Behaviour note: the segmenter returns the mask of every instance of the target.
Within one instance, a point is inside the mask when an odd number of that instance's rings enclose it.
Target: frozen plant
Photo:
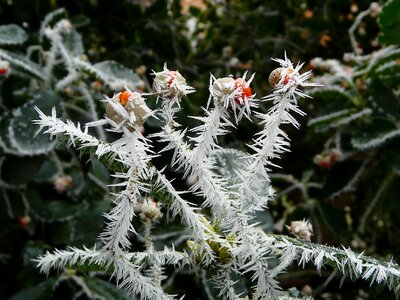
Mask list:
[[[395,293],[399,292],[400,267],[393,262],[384,262],[355,253],[349,249],[341,249],[310,243],[312,228],[308,221],[293,222],[289,228],[297,238],[266,233],[252,221],[257,211],[262,211],[275,196],[270,184],[269,170],[290,145],[288,136],[281,127],[288,124],[298,128],[299,124],[294,115],[306,115],[297,105],[300,99],[309,97],[302,90],[307,87],[319,85],[309,82],[311,71],[301,73],[302,64],[293,65],[286,55],[284,59],[273,59],[281,66],[271,74],[270,81],[274,87],[273,93],[257,100],[250,86],[252,76],[248,80],[246,74],[239,78],[228,77],[218,78],[211,76],[209,88],[210,94],[203,116],[193,117],[202,123],[193,129],[182,129],[176,120],[182,98],[194,91],[178,71],[171,71],[165,66],[162,72],[154,72],[154,91],[160,103],[160,108],[153,112],[146,106],[145,95],[127,89],[104,100],[107,108],[105,118],[82,125],[58,119],[56,110],[49,116],[37,109],[40,118],[33,122],[39,126],[39,131],[67,140],[67,144],[95,155],[111,169],[119,182],[115,184],[120,190],[114,195],[114,207],[105,217],[105,227],[99,237],[100,247],[79,249],[73,248],[48,252],[37,259],[39,269],[47,274],[53,269],[75,268],[91,266],[110,274],[118,285],[143,299],[170,299],[176,297],[165,292],[166,278],[165,267],[172,264],[176,270],[188,267],[193,274],[211,274],[211,281],[218,292],[218,297],[225,299],[293,299],[280,286],[276,276],[285,272],[287,267],[295,262],[304,267],[307,262],[313,264],[318,271],[329,265],[334,274],[341,273],[344,277],[359,278],[384,284]],[[157,249],[152,231],[165,214],[171,219],[179,218],[190,231],[187,241],[187,248],[175,248],[172,244]],[[229,133],[243,118],[259,121],[261,128],[249,146],[251,152],[245,153],[231,149],[223,149],[218,144],[218,137]],[[185,177],[191,178],[192,184],[188,191],[177,190],[161,169],[151,163],[156,155],[151,145],[155,139],[167,145],[159,155],[166,151],[173,151],[172,166],[182,170]],[[139,234],[134,227],[135,209],[144,225],[144,251],[132,251],[132,235]],[[163,123],[160,131],[150,136],[143,136],[141,126],[148,117],[158,117]],[[89,129],[95,126],[105,126],[120,137],[112,142],[89,135]],[[184,198],[188,192],[203,198],[202,206],[198,207]],[[251,285],[240,291],[236,283],[246,277],[250,278]],[[256,112],[259,101],[271,105],[267,112]]]

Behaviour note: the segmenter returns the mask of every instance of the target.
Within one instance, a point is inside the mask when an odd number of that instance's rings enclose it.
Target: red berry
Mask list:
[[[319,165],[324,168],[329,168],[331,165],[330,161],[326,160],[323,160],[319,162]]]
[[[8,71],[8,69],[4,68],[0,68],[0,75],[3,75],[7,73]]]
[[[24,217],[19,217],[18,220],[18,224],[23,227],[27,226],[31,221],[31,220],[30,216],[22,216]]]

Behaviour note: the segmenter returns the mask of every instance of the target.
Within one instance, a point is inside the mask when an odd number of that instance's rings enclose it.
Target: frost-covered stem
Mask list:
[[[152,223],[152,221],[150,220],[146,220],[144,223],[144,232],[145,244],[147,251],[151,252],[154,250],[154,246],[151,233]]]
[[[173,297],[164,293],[162,289],[158,286],[154,284],[153,280],[149,278],[144,276],[139,272],[138,267],[125,258],[121,258],[114,261],[114,266],[115,270],[113,275],[118,283],[118,287],[126,289],[128,292],[138,294],[140,295],[141,299],[151,300],[156,299],[165,300],[163,299],[169,300],[173,299]]]
[[[192,175],[194,175],[196,169],[205,162],[211,151],[218,148],[217,141],[218,136],[225,134],[227,131],[222,128],[229,126],[233,126],[227,119],[228,116],[225,108],[217,102],[214,101],[215,105],[214,109],[210,111],[206,111],[206,117],[193,117],[204,122],[205,123],[191,130],[195,132],[199,132],[198,136],[191,140],[195,142],[195,146],[192,151],[190,160],[190,164],[192,167]]]
[[[104,246],[105,251],[109,252],[112,256],[116,255],[120,255],[130,245],[129,238],[129,232],[135,232],[131,221],[134,215],[134,208],[137,202],[137,196],[135,192],[128,191],[129,197],[126,195],[121,195],[115,200],[116,206],[112,209],[110,213],[106,214],[105,216],[108,221],[106,228],[100,236],[101,239],[105,245]],[[127,186],[127,191],[129,188]]]
[[[257,282],[254,293],[254,299],[263,299],[268,296],[271,299],[277,299],[280,289],[277,282],[274,278],[274,274],[271,273],[268,264],[268,254],[271,253],[270,244],[261,242],[258,237],[253,228],[247,224],[248,217],[236,210],[233,217],[236,218],[232,232],[237,233],[237,241],[241,244],[237,247],[232,249],[232,253],[239,261],[238,267],[244,272],[253,272],[252,280]]]
[[[372,285],[375,282],[380,283],[384,283],[389,289],[399,293],[400,289],[400,269],[399,265],[391,261],[387,262],[382,261],[356,253],[347,248],[340,249],[328,246],[316,244],[305,241],[292,238],[282,235],[264,235],[263,239],[265,243],[271,243],[277,254],[281,256],[281,262],[282,266],[286,266],[295,261],[304,268],[308,262],[313,263],[319,272],[323,266],[328,265],[341,272],[344,276],[353,279],[361,278],[370,281]]]
[[[154,280],[154,284],[158,286],[161,286],[162,276],[163,278],[162,269],[160,262],[155,255],[153,239],[151,234],[152,222],[151,220],[145,220],[144,225],[144,233],[146,252],[149,254],[149,258],[151,258],[151,264],[150,268],[151,274]]]
[[[52,71],[55,64],[56,57],[57,53],[57,45],[54,40],[50,39],[51,46],[47,56],[45,69],[44,73],[45,77],[45,87],[48,88],[49,88],[51,84],[51,79],[52,81],[53,77]]]
[[[255,140],[255,144],[250,147],[257,152],[252,156],[254,160],[248,168],[244,176],[243,183],[239,189],[239,197],[241,200],[241,210],[251,212],[264,206],[268,203],[250,201],[255,199],[248,196],[254,193],[253,188],[253,183],[256,182],[255,177],[261,172],[265,175],[266,181],[270,183],[270,178],[263,168],[269,165],[273,165],[270,160],[279,156],[280,153],[288,151],[287,147],[289,146],[288,138],[285,132],[280,129],[280,125],[290,123],[297,127],[298,125],[297,121],[290,115],[290,111],[294,111],[301,115],[305,115],[296,105],[291,103],[294,99],[289,94],[281,94],[276,102],[275,106],[271,108],[267,114],[259,114],[259,116],[262,120],[261,122],[264,126],[263,130],[259,133],[259,137]]]
[[[94,122],[100,120],[96,111],[96,106],[93,98],[87,88],[86,84],[82,83],[78,86],[82,94],[86,100],[88,105],[89,111]],[[106,136],[103,127],[97,125],[96,130],[100,138],[104,141],[106,140]]]
[[[167,142],[170,144],[163,149],[166,150],[174,149],[173,164],[179,164],[179,167],[184,167],[186,177],[189,173],[197,180],[196,184],[192,186],[192,191],[201,191],[205,198],[204,205],[213,207],[215,212],[219,215],[223,215],[229,208],[231,204],[227,201],[228,196],[220,181],[217,177],[211,170],[211,162],[205,159],[208,152],[216,146],[215,141],[215,137],[223,133],[220,127],[221,124],[220,119],[221,107],[217,110],[213,110],[209,116],[199,118],[205,123],[193,131],[201,131],[200,135],[193,139],[197,144],[192,152],[188,146],[183,140],[185,132],[177,131],[168,123],[164,126],[162,131],[158,135],[161,142]],[[203,162],[198,162],[192,159],[193,152],[194,150],[198,158],[204,157]],[[207,134],[210,134],[214,137],[210,139],[204,136],[203,129],[207,130]],[[164,113],[164,119],[167,121],[174,117]],[[212,127],[212,131],[208,131],[208,127]]]
[[[391,170],[385,177],[381,185],[374,196],[370,203],[368,205],[366,210],[363,214],[360,220],[359,226],[358,227],[358,231],[362,233],[364,232],[365,228],[366,222],[376,205],[381,198],[382,195],[390,185],[392,181],[395,177],[395,173]]]
[[[360,24],[363,18],[364,18],[370,14],[370,9],[368,9],[358,14],[348,32],[354,54],[361,54],[360,51],[360,49],[354,34],[355,31]]]
[[[163,203],[170,208],[173,217],[177,215],[180,215],[183,223],[187,225],[193,232],[192,236],[196,239],[195,240],[200,242],[202,246],[201,252],[204,252],[205,256],[204,259],[206,264],[211,263],[214,259],[213,255],[212,250],[207,242],[207,240],[211,237],[205,233],[213,234],[201,220],[201,215],[196,213],[194,208],[190,206],[188,202],[181,197],[179,192],[175,190],[171,183],[169,181],[162,173],[157,170],[155,170],[157,176],[157,180],[156,184],[165,189],[171,196],[167,203]],[[160,198],[161,202],[164,199]]]
[[[40,126],[37,133],[41,132],[45,127],[49,128],[42,133],[48,133],[51,137],[57,135],[61,135],[69,137],[69,143],[73,145],[78,141],[80,148],[91,147],[95,147],[96,149],[95,153],[99,158],[107,154],[112,153],[116,154],[119,158],[123,158],[120,156],[124,154],[118,146],[109,143],[103,142],[92,136],[88,132],[87,126],[83,132],[81,129],[80,124],[76,125],[70,121],[64,122],[56,117],[56,110],[53,108],[51,116],[47,116],[36,107],[35,106],[35,110],[39,113],[40,120],[34,120],[33,123]]]
[[[61,41],[61,37],[60,37],[59,33],[55,32],[53,36],[51,34],[49,38],[53,38],[53,40],[57,46],[57,47],[60,51],[61,54],[64,59],[65,64],[68,71],[68,75],[62,79],[62,80],[57,83],[56,88],[59,90],[61,90],[67,86],[72,82],[78,78],[79,74],[76,70],[76,68],[73,62],[75,62],[74,61],[65,47]]]
[[[70,276],[70,277],[77,285],[81,287],[84,294],[90,299],[95,299],[95,297],[100,297],[94,291],[90,289],[82,278],[78,276],[74,275]]]
[[[222,297],[219,299],[234,300],[238,300],[240,299],[239,295],[236,295],[234,288],[234,286],[235,282],[231,279],[230,272],[232,266],[218,265],[218,269],[217,273],[214,277],[213,275],[213,280],[217,289],[219,289],[219,292],[218,297]]]

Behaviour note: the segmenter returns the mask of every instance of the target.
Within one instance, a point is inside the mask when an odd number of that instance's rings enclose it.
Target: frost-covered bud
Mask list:
[[[93,82],[90,85],[91,89],[96,92],[100,92],[103,87],[103,83],[101,81],[97,80]]]
[[[175,102],[179,104],[180,99],[184,96],[195,91],[193,88],[187,85],[185,78],[177,71],[172,71],[168,69],[164,65],[164,70],[160,72],[152,72],[155,77],[153,83],[153,90],[157,95],[163,99],[170,100],[171,102]]]
[[[343,159],[343,154],[341,150],[339,149],[330,149],[327,153],[323,154],[318,154],[313,158],[313,162],[323,168],[329,168],[334,164]]]
[[[235,92],[235,101],[238,105],[242,105],[241,106],[245,104],[245,101],[251,100],[252,92],[250,85],[249,87],[250,82],[246,82],[243,78],[239,78],[235,79],[235,86],[234,84]]]
[[[313,158],[313,162],[319,166],[326,169],[331,167],[331,162],[329,156],[324,155],[320,154],[318,154]]]
[[[63,175],[58,177],[54,180],[54,187],[59,194],[63,194],[64,193],[71,188],[73,184],[73,180],[71,176],[67,176]]]
[[[299,74],[296,70],[291,67],[284,68],[280,67],[275,69],[270,73],[269,78],[269,84],[274,88],[278,85],[286,85],[295,79],[296,76],[299,76]]]
[[[302,221],[292,221],[290,226],[287,226],[292,235],[293,234],[296,238],[300,238],[305,240],[310,241],[311,237],[313,233],[312,225],[310,224],[308,220],[303,219]]]
[[[370,9],[370,14],[372,17],[376,17],[380,14],[381,10],[381,6],[377,2],[373,2],[370,4],[369,11]]]
[[[125,123],[129,128],[133,128],[130,124],[134,124],[140,127],[143,125],[147,117],[152,111],[146,106],[145,99],[138,93],[127,90],[117,94],[107,103],[106,108],[106,116],[111,120],[118,124]]]
[[[156,221],[161,218],[163,214],[161,212],[159,207],[158,202],[156,202],[152,199],[146,199],[144,202],[139,205],[140,212],[139,217],[144,221],[149,221],[153,222]]]
[[[10,70],[10,63],[8,61],[2,60],[0,58],[0,76],[9,74]]]
[[[331,149],[329,153],[330,160],[332,164],[333,164],[343,159],[343,154],[341,150],[339,149]]]
[[[212,86],[212,94],[216,97],[222,99],[224,95],[229,96],[233,94],[235,90],[235,80],[231,77],[224,77],[215,80]]]
[[[211,94],[222,102],[226,102],[227,99],[230,98],[234,100],[234,102],[240,106],[244,105],[246,101],[252,100],[252,91],[250,87],[249,88],[250,81],[247,81],[242,78],[223,77],[215,80],[212,85],[210,89]]]

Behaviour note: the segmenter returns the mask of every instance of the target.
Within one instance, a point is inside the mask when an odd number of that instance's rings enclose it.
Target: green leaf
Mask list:
[[[234,149],[219,149],[210,154],[215,161],[215,167],[214,172],[222,177],[226,183],[225,186],[228,190],[233,190],[236,192],[232,187],[242,183],[241,177],[236,174],[243,173],[247,166],[252,160],[247,154],[241,151]],[[269,183],[263,174],[257,174],[255,181],[260,181],[261,183],[254,186],[259,186],[258,190],[254,190],[254,192],[259,198],[268,197],[270,196]]]
[[[80,215],[86,211],[89,206],[87,202],[83,200],[77,203],[73,203],[67,200],[44,200],[38,193],[33,190],[29,191],[29,199],[32,211],[33,216],[43,222],[50,223],[56,221],[67,221],[72,219]]]
[[[5,153],[14,154],[18,152],[16,150],[10,142],[8,129],[9,129],[8,125],[10,121],[9,116],[5,115],[0,118],[0,146]]]
[[[106,281],[93,277],[85,277],[84,281],[88,287],[92,294],[93,298],[99,299],[97,298],[108,300],[124,300],[131,299],[131,295],[130,297],[124,290],[118,288],[114,285]]]
[[[1,176],[3,180],[7,183],[15,186],[18,185],[26,184],[33,179],[40,168],[44,160],[44,157],[40,156],[30,158],[26,157],[6,156],[0,167],[1,171]]]
[[[374,108],[377,113],[384,114],[398,118],[400,111],[400,102],[396,96],[392,88],[386,85],[385,81],[377,80],[373,80],[369,86],[367,91],[368,95],[367,99],[370,103],[373,109]]]
[[[80,35],[75,29],[73,29],[68,33],[64,33],[62,36],[62,41],[65,47],[69,52],[72,56],[79,56],[83,54],[84,53],[84,49],[81,36]]]
[[[138,75],[131,70],[120,64],[114,61],[104,61],[93,65],[94,69],[98,71],[97,75],[100,75],[100,79],[107,83],[114,82],[117,80],[122,80],[126,81],[125,86],[129,88],[134,88],[142,83]],[[124,86],[121,86],[120,89],[124,89]]]
[[[9,128],[8,126],[9,137],[12,147],[17,150],[17,155],[25,155],[29,156],[47,153],[53,149],[56,142],[49,140],[49,136],[44,134],[39,134],[35,136],[38,127],[31,124],[32,120],[38,119],[38,115],[34,108],[35,105],[46,114],[50,114],[52,107],[56,106],[60,110],[61,101],[57,94],[51,91],[45,92],[12,112],[13,118],[10,119]]]
[[[52,298],[53,288],[56,282],[56,280],[52,278],[49,279],[31,288],[23,290],[14,295],[10,300],[35,300],[50,299]]]
[[[22,257],[23,264],[26,266],[31,266],[36,268],[37,264],[37,263],[32,260],[37,258],[44,253],[45,245],[43,242],[39,241],[28,241],[24,246]]]
[[[356,149],[363,150],[371,149],[380,147],[388,141],[394,138],[398,138],[400,135],[400,129],[396,129],[389,131],[380,133],[375,135],[365,134],[366,135],[356,137],[352,139],[352,144]]]
[[[4,25],[0,26],[0,44],[13,45],[20,44],[24,43],[27,39],[28,37],[24,29],[23,30],[20,26],[13,24],[9,25]]]
[[[383,43],[392,44],[400,44],[400,34],[399,36],[400,28],[400,0],[389,0],[383,7],[379,17],[379,22],[381,26],[381,32],[380,39]]]
[[[50,158],[45,160],[38,171],[33,178],[34,183],[35,182],[42,182],[51,181],[59,174],[61,170],[59,164],[54,158]]]
[[[98,236],[103,226],[104,222],[104,213],[108,212],[111,206],[111,202],[106,200],[102,200],[91,204],[89,208],[84,211],[79,217],[75,218],[73,223],[74,229],[74,234],[72,240],[71,246],[82,247],[82,245],[90,247],[95,243]]]
[[[308,122],[308,126],[316,129],[317,132],[322,132],[328,130],[332,124],[341,120],[342,119],[347,117],[356,112],[357,112],[357,110],[353,108],[349,109],[345,109],[327,114],[322,115],[312,119]]]
[[[10,62],[13,67],[18,69],[22,69],[22,70],[43,80],[45,79],[44,75],[42,74],[44,73],[40,66],[34,62],[22,55],[2,49],[0,49],[0,58],[2,58]]]
[[[328,86],[326,87],[320,87],[312,89],[307,92],[307,94],[315,98],[333,99],[337,100],[338,99],[343,100],[349,102],[353,102],[353,98],[350,94],[349,92],[342,88],[337,86]]]
[[[79,28],[88,25],[90,23],[90,19],[84,15],[77,15],[71,18],[70,19],[71,23],[73,24],[74,28]]]

